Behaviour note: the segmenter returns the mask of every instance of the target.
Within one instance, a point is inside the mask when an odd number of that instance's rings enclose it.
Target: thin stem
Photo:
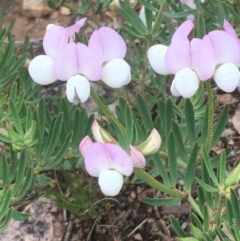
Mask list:
[[[107,106],[101,99],[93,89],[91,89],[91,96],[99,108],[101,112],[112,121],[119,129],[122,133],[125,133],[125,129],[121,122],[120,122],[108,108]]]
[[[184,199],[188,196],[187,195],[186,193],[179,190],[175,188],[170,188],[166,186],[159,182],[151,176],[148,173],[141,169],[135,169],[135,173],[137,177],[141,179],[146,183],[152,187],[160,191],[173,197],[178,198]]]
[[[200,210],[198,205],[189,193],[188,199],[187,199],[193,210],[203,219],[203,216]]]
[[[208,97],[208,104],[207,102],[208,108],[208,116],[207,133],[207,138],[204,146],[206,151],[208,152],[211,148],[213,135],[213,128],[214,110],[214,99],[212,91],[211,83],[210,81],[206,81],[206,86]]]
[[[158,27],[159,27],[164,11],[166,5],[166,1],[163,1],[159,9],[156,17],[154,23],[152,30],[152,34],[153,36],[156,32]]]

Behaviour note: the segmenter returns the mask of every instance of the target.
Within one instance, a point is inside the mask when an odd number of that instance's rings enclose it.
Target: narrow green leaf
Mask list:
[[[7,143],[11,143],[11,141],[9,137],[1,133],[0,134],[0,141]]]
[[[165,103],[165,118],[166,122],[164,128],[166,128],[167,133],[169,133],[171,131],[172,121],[174,118],[174,114],[173,105],[170,99],[167,99]]]
[[[181,158],[185,163],[188,158],[187,153],[185,147],[181,133],[179,128],[175,121],[172,121],[172,129],[175,140],[176,146],[178,150],[178,152]]]
[[[18,109],[17,111],[16,106],[10,99],[9,106],[9,108],[13,119],[14,125],[17,131],[20,135],[21,135],[25,134],[23,132],[22,123],[20,117],[18,113]]]
[[[178,176],[177,161],[175,149],[175,144],[174,137],[172,132],[170,132],[168,139],[167,145],[168,153],[168,163],[169,171],[171,179],[171,183],[174,188],[177,182]]]
[[[230,198],[233,212],[233,216],[235,220],[236,224],[239,230],[240,226],[240,218],[239,220],[240,214],[240,203],[236,194],[235,191],[231,190],[231,194]]]
[[[132,112],[128,104],[126,102],[125,109],[125,120],[126,136],[126,141],[128,145],[132,143],[133,143],[134,128],[133,125],[134,125],[133,122],[133,117]]]
[[[209,176],[212,180],[216,186],[219,186],[219,183],[217,178],[213,170],[212,163],[211,165],[210,159],[207,154],[208,153],[204,152],[204,162],[208,172]]]
[[[209,230],[209,224],[210,226],[209,217],[209,211],[206,205],[204,205],[203,212],[203,229],[205,233],[206,231],[206,234]]]
[[[44,187],[48,185],[49,185],[52,180],[51,178],[44,175],[44,174],[40,174],[36,176],[38,182],[40,186]]]
[[[29,216],[31,214],[25,213],[23,213],[16,210],[12,210],[12,215],[11,216],[14,220],[18,221],[22,221],[21,222],[26,220]]]
[[[4,195],[1,196],[1,200],[2,198],[0,205],[0,220],[4,219],[3,218],[9,210],[9,206],[11,201],[12,194],[11,190],[3,190],[5,191]]]
[[[212,141],[212,146],[216,145],[218,143],[221,136],[225,127],[229,117],[228,114],[228,107],[226,104],[222,112],[221,113],[221,114],[215,127],[214,130]]]
[[[167,173],[166,169],[163,164],[163,161],[162,161],[160,156],[157,152],[156,154],[152,156],[153,161],[156,168],[157,168],[158,172],[162,179],[165,186],[170,187],[171,185],[171,184],[168,173]]]
[[[141,203],[142,201],[143,203],[151,206],[160,207],[164,206],[167,207],[177,206],[177,205],[181,204],[181,199],[173,198],[145,198],[141,199]]]
[[[3,185],[8,185],[9,183],[9,170],[8,166],[9,167],[6,156],[4,155],[3,154],[1,158],[2,166],[1,164],[2,170],[1,169],[2,174],[1,176],[2,176]]]
[[[13,209],[6,209],[6,211],[8,211],[6,216],[4,220],[0,225],[0,233],[4,231],[8,226],[11,220],[12,210]],[[0,221],[2,219],[1,217]]]
[[[186,99],[185,104],[185,116],[186,124],[188,132],[188,134],[190,141],[192,145],[194,144],[196,140],[195,127],[195,120],[193,106],[190,100],[188,99]]]
[[[27,164],[26,156],[24,152],[22,152],[20,156],[20,158],[18,162],[17,172],[16,177],[15,184],[13,189],[13,193],[14,195],[19,192],[19,189],[22,184],[24,176],[26,170]]]
[[[173,228],[175,233],[176,233],[176,236],[181,237],[187,237],[186,233],[184,232],[181,226],[178,221],[175,217],[170,217],[171,224]]]
[[[151,114],[148,106],[147,105],[145,100],[139,94],[136,99],[136,103],[137,109],[141,118],[141,120],[146,130],[152,130],[154,126],[153,123]]]
[[[21,193],[20,191],[19,196],[23,198],[26,194],[30,187],[31,187],[33,179],[33,170],[30,168],[29,168],[26,173],[26,175],[24,179],[24,182],[21,188]]]
[[[48,162],[51,155],[52,155],[55,148],[58,142],[61,132],[63,121],[63,114],[60,114],[53,122],[52,127],[51,125],[49,136],[47,140],[46,146],[47,148],[45,153],[44,154],[44,158],[43,162],[46,163]]]
[[[146,27],[140,18],[136,13],[134,10],[127,1],[120,1],[120,12],[127,22],[132,28],[133,26],[135,31],[136,30],[138,34],[142,35],[143,37],[147,32],[147,31]]]
[[[214,193],[218,192],[218,189],[207,184],[201,180],[197,178],[196,178],[201,187],[206,191],[210,193]]]
[[[187,164],[187,167],[184,180],[184,187],[186,190],[190,190],[194,180],[195,176],[196,167],[198,152],[199,149],[197,143],[196,143],[193,148]]]
[[[54,168],[62,162],[65,155],[68,149],[72,134],[73,133],[69,133],[66,137],[64,143],[62,143],[61,149],[60,149],[55,157],[48,163],[47,164],[44,168],[44,170],[50,170]]]
[[[197,36],[195,37],[202,38],[206,33],[205,24],[205,20],[204,16],[200,13],[198,13],[197,20]]]
[[[226,174],[226,152],[224,149],[220,155],[218,164],[217,175],[219,183],[223,182],[225,178]]]

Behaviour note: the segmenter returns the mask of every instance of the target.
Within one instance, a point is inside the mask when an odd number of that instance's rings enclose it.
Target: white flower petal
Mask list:
[[[176,93],[179,93],[179,95],[185,98],[189,98],[193,96],[197,90],[199,86],[199,80],[197,75],[195,72],[188,68],[184,68],[176,73],[176,74],[173,81],[174,81],[174,86]]]
[[[170,90],[172,94],[173,95],[177,97],[180,96],[180,95],[177,90],[175,86],[175,79],[173,79],[170,89]]]
[[[124,59],[116,58],[107,63],[103,68],[102,73],[102,81],[109,86],[113,88],[119,88],[129,83],[131,79],[131,71],[130,67],[127,62]]]
[[[28,69],[30,75],[34,82],[35,82],[41,85],[47,85],[52,83],[56,81],[57,80],[53,72],[53,60],[50,56],[44,55],[37,55],[30,63]]]
[[[164,45],[158,44],[149,48],[147,54],[148,60],[151,67],[155,72],[162,75],[166,75],[170,73],[169,72],[166,67],[165,62],[165,57],[168,47]]]
[[[83,76],[79,75],[76,75],[69,78],[66,85],[66,95],[69,101],[70,102],[74,104],[78,104],[79,102],[83,103],[89,98],[90,94],[90,84],[87,78]]]
[[[222,90],[226,92],[233,92],[239,84],[240,82],[240,74],[239,70],[236,65],[235,65],[232,63],[225,63],[218,67],[214,74],[214,79],[218,87]]]
[[[117,171],[115,170],[108,170],[108,169],[100,172],[98,181],[102,192],[107,196],[113,196],[117,195],[120,191],[122,187],[123,183],[123,175]]]

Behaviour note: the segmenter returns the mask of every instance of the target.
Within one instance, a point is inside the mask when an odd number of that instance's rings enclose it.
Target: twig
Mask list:
[[[136,227],[126,236],[129,237],[133,234],[139,229],[143,226],[143,224],[147,222],[148,218],[145,219]]]
[[[71,221],[69,221],[66,232],[65,236],[63,241],[69,241],[69,239],[71,235],[73,228],[73,222]]]

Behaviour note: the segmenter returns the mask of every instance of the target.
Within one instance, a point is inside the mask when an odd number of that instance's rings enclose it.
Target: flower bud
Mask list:
[[[147,139],[136,147],[143,155],[148,155],[156,153],[159,149],[161,144],[161,138],[157,130],[155,129],[153,129],[151,133]]]
[[[134,147],[130,145],[130,156],[132,160],[134,168],[144,168],[146,164],[145,158],[144,158],[143,154]]]
[[[106,143],[117,143],[117,141],[105,130],[100,126],[96,120],[95,120],[92,125],[92,131],[94,138],[97,142]]]

